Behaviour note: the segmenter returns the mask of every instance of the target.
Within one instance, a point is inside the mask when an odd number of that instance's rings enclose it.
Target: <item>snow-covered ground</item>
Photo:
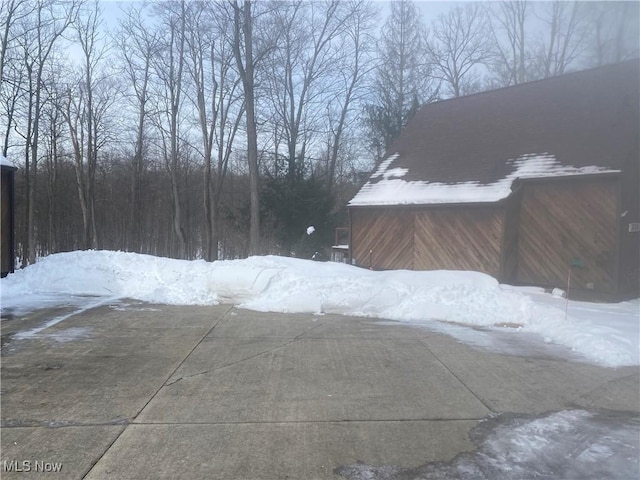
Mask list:
[[[311,313],[332,313],[392,320],[419,325],[436,325],[437,321],[495,329],[535,333],[547,342],[563,345],[594,363],[612,367],[640,364],[640,304],[638,300],[614,304],[600,304],[571,301],[565,320],[565,300],[545,293],[540,289],[518,288],[501,285],[490,276],[475,272],[443,271],[396,271],[376,272],[336,263],[322,263],[298,259],[270,256],[220,262],[186,261],[129,253],[105,251],[79,251],[53,255],[43,258],[34,265],[10,275],[0,282],[3,312],[23,313],[32,309],[66,303],[69,298],[83,308],[121,298],[129,298],[152,303],[186,305],[207,305],[219,303],[232,303],[240,307],[260,311]]]

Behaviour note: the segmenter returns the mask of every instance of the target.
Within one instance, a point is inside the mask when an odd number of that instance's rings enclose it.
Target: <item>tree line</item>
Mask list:
[[[454,4],[427,25],[418,4],[405,0],[382,4],[362,0],[220,1],[178,1],[121,4],[113,15],[114,4],[84,0],[0,0],[0,115],[1,153],[17,164],[17,255],[26,266],[39,256],[72,249],[107,248],[175,257],[213,260],[265,253],[321,257],[333,240],[334,227],[347,224],[345,205],[418,108],[426,103],[547,77],[638,56],[638,4],[634,2],[538,2],[514,1]],[[317,227],[313,236],[305,234],[308,225]]]

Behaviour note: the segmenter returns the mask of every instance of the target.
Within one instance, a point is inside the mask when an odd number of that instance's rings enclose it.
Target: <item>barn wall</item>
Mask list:
[[[504,204],[504,215],[502,245],[501,272],[500,270],[499,280],[504,283],[515,283],[517,278],[518,262],[518,237],[520,218],[520,209],[522,197],[522,190],[518,185]]]
[[[351,208],[351,243],[352,259],[356,265],[378,269],[404,269],[425,270],[440,269],[481,271],[497,277],[500,271],[503,211],[501,207],[436,207],[432,208],[406,207]]]
[[[502,229],[503,217],[502,208],[496,207],[464,207],[433,208],[417,210],[415,214],[415,233],[414,270],[431,270],[435,269],[480,271],[498,278],[500,272]]]
[[[640,194],[638,186],[640,157],[638,150],[638,143],[636,142],[634,147],[628,157],[625,166],[625,173],[621,179],[621,200],[618,214],[619,224],[618,232],[619,238],[619,293],[636,298],[640,295],[640,232],[631,230],[630,226],[640,223]]]
[[[0,175],[1,179],[0,192],[0,205],[1,215],[0,219],[1,223],[0,228],[1,235],[0,248],[0,256],[1,276],[3,277],[14,270],[13,235],[14,226],[13,221],[13,169],[2,167]]]
[[[518,283],[561,287],[566,286],[569,267],[573,259],[584,262],[584,268],[572,268],[572,288],[587,289],[591,287],[598,292],[616,293],[617,281],[616,237],[618,186],[617,178],[601,179],[578,179],[523,183],[518,238]]]
[[[381,269],[413,269],[413,251],[414,247],[413,222],[413,214],[403,209],[383,208],[375,208],[354,208],[350,210],[351,224],[351,253],[353,262],[357,265],[368,268]]]

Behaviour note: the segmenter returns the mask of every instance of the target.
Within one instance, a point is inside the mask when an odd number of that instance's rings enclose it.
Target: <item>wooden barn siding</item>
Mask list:
[[[640,192],[638,186],[638,180],[640,176],[640,159],[638,141],[628,155],[625,165],[625,172],[621,179],[621,200],[618,217],[620,225],[618,229],[619,241],[619,293],[629,295],[636,298],[640,295],[640,232],[629,232],[629,223],[640,223]]]
[[[517,280],[518,260],[518,237],[520,217],[520,209],[522,197],[522,188],[518,185],[513,188],[514,191],[504,204],[503,238],[502,243],[501,269],[498,279],[504,283],[513,283]]]
[[[10,181],[11,173],[3,168],[1,172],[1,183],[0,187],[1,195],[0,203],[1,215],[1,224],[0,228],[1,234],[1,254],[0,258],[1,270],[1,274],[3,277],[8,273],[13,271],[13,257],[11,249],[12,247],[12,231],[11,202],[12,198],[11,194],[12,190]]]
[[[350,210],[351,222],[351,241],[352,257],[357,265],[369,268],[380,269],[413,269],[413,236],[413,213],[398,209],[376,208],[355,208]]]
[[[523,186],[518,243],[518,283],[561,287],[566,285],[568,270],[572,259],[581,259],[585,265],[584,269],[573,268],[571,287],[585,289],[589,283],[593,283],[594,289],[601,292],[615,293],[617,288],[616,275],[616,239],[618,184],[616,179],[597,180],[570,180],[541,183],[530,183]]]
[[[489,207],[465,207],[432,208],[418,210],[415,214],[415,247],[414,270],[431,270],[436,269],[481,271],[497,278],[500,273],[503,208]]]
[[[378,269],[409,269],[420,270],[441,269],[481,271],[497,277],[500,271],[503,209],[499,207],[434,207],[430,208],[408,207],[351,208],[351,245],[353,262],[360,266]],[[368,254],[371,250],[371,262]]]

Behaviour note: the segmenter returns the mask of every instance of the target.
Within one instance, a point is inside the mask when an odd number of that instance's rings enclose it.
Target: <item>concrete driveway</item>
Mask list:
[[[384,324],[365,319],[338,316],[260,313],[229,307],[179,307],[128,302],[91,308],[74,315],[72,309],[45,310],[2,320],[1,412],[2,478],[129,479],[282,479],[366,478],[354,465],[367,466],[371,478],[418,478],[407,473],[432,462],[448,462],[479,447],[470,434],[481,421],[502,412],[528,416],[573,409],[587,410],[636,424],[640,407],[639,368],[606,369],[547,356],[525,357],[492,353],[467,346],[448,336],[408,326]],[[13,334],[68,314],[67,318],[28,339],[17,340]]]

